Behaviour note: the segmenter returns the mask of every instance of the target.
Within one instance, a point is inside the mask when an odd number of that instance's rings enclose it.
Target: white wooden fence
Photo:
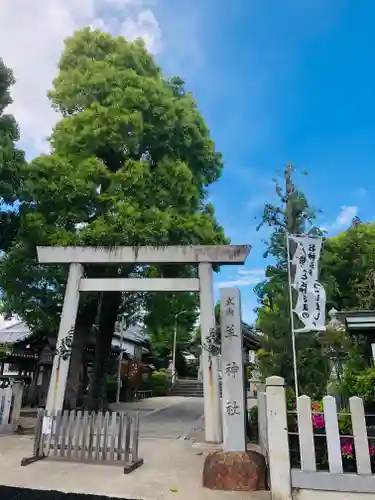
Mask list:
[[[24,466],[45,458],[59,459],[83,463],[99,463],[111,465],[120,465],[124,467],[124,473],[130,473],[144,463],[138,456],[139,426],[139,413],[135,412],[130,414],[113,412],[100,413],[91,413],[87,411],[60,411],[49,413],[45,410],[39,410],[35,435],[33,455],[23,459],[20,464]]]
[[[22,402],[22,399],[24,384],[23,382],[17,382],[10,381],[5,384],[3,379],[0,388],[0,434],[12,432],[16,431],[18,426]]]
[[[298,424],[297,428],[301,463],[300,468],[291,468],[288,429],[288,419],[284,381],[281,377],[269,377],[266,382],[267,439],[269,471],[272,495],[273,500],[311,499],[319,495],[322,500],[326,498],[365,499],[370,500],[375,499],[375,476],[371,470],[370,452],[363,403],[359,397],[350,398],[350,410],[353,434],[354,449],[353,458],[356,462],[357,473],[344,472],[342,457],[342,435],[340,437],[337,408],[335,398],[329,396],[323,397],[324,434],[319,434],[326,441],[328,460],[328,471],[317,471],[313,421],[313,415],[310,398],[303,395],[298,398],[296,414]],[[371,448],[371,454],[375,451]]]

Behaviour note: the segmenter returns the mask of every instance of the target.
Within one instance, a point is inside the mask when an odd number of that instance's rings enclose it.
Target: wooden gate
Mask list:
[[[82,463],[97,463],[124,466],[124,473],[128,473],[139,467],[144,461],[138,457],[139,423],[139,413],[137,412],[131,414],[114,412],[98,413],[93,413],[77,411],[69,411],[48,413],[44,410],[40,410],[38,414],[33,454],[31,458],[25,458],[21,461],[21,465],[27,465],[40,459],[49,458],[72,461]]]

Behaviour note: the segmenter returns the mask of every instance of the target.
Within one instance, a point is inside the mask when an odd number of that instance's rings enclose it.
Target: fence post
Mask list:
[[[292,500],[291,483],[291,474],[288,437],[287,420],[286,398],[283,378],[274,376],[266,379],[267,428],[269,453],[268,455],[272,500]]]
[[[258,440],[262,453],[265,457],[268,462],[268,447],[267,424],[267,403],[266,394],[263,390],[262,392],[258,392],[257,396],[258,414]]]
[[[19,423],[21,411],[23,395],[24,387],[24,381],[15,381],[12,388],[13,398],[13,405],[11,417],[11,423],[15,430],[16,430]]]
[[[10,414],[12,402],[12,390],[11,386],[10,386],[3,389],[0,388],[0,427],[3,426],[3,428],[7,433],[9,430]]]

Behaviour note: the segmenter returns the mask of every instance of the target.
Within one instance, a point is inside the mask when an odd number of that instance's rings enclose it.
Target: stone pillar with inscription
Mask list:
[[[236,289],[221,289],[220,294],[221,324],[221,358],[222,378],[223,446],[223,451],[216,451],[208,454],[205,460],[203,472],[203,485],[209,489],[246,491],[261,490],[265,489],[266,466],[264,456],[254,451],[247,451],[246,442],[246,410],[244,390],[244,372],[243,343],[241,321],[240,291]]]
[[[241,314],[240,293],[239,289],[231,288],[220,289],[221,330],[222,362],[223,430],[223,450],[229,452],[246,450],[246,426],[245,422],[246,412],[244,385],[244,374],[243,341],[241,322]]]

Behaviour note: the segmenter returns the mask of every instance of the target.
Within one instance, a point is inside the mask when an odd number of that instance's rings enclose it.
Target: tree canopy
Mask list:
[[[0,57],[0,228],[1,232],[0,241],[0,251],[6,251],[11,243],[18,229],[18,217],[11,208],[16,201],[22,178],[21,172],[25,162],[23,151],[16,147],[16,143],[19,139],[19,131],[18,126],[13,116],[6,113],[6,109],[12,102],[10,90],[15,81],[12,71],[7,67]]]
[[[16,181],[20,186],[17,195],[17,229],[6,249],[6,253],[1,263],[0,279],[8,304],[34,329],[56,332],[67,270],[58,266],[40,266],[36,260],[36,245],[161,246],[172,244],[221,244],[227,242],[223,230],[216,221],[213,207],[207,201],[207,188],[219,178],[223,167],[221,155],[216,151],[207,127],[191,94],[185,90],[183,81],[178,78],[166,78],[141,41],[129,42],[123,38],[86,28],[67,39],[59,64],[59,71],[49,95],[52,105],[62,116],[50,136],[51,153],[40,155],[24,166]],[[85,271],[87,276],[128,276],[130,272],[139,275],[190,276],[197,271],[190,266],[163,266],[156,268],[149,266],[94,267],[88,266]],[[121,305],[121,298],[112,293],[103,293],[100,299],[100,310],[98,356],[107,356],[114,325]],[[170,325],[163,318],[169,307],[171,296],[155,299],[149,295],[145,300],[151,332]],[[86,331],[97,317],[98,297],[89,293],[80,306],[77,325],[83,317]],[[184,293],[174,299],[190,310],[190,330],[195,321],[196,300]]]
[[[375,284],[374,280],[375,260],[375,223],[361,223],[355,221],[348,229],[338,235],[325,240],[322,264],[322,278],[326,285],[328,298],[328,307],[333,307],[339,310],[375,309]]]

